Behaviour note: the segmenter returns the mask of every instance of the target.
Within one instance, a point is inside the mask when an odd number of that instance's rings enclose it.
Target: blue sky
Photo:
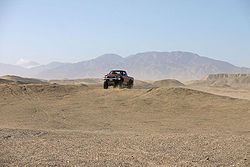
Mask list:
[[[31,60],[44,64],[53,61],[74,62],[91,59],[106,53],[116,53],[124,57],[135,53],[147,51],[188,51],[196,53],[200,55],[221,60],[227,61],[236,65],[250,67],[250,1],[246,0],[0,0],[0,62],[14,64],[20,59]]]

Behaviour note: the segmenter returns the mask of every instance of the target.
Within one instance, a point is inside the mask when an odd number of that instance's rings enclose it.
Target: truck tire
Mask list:
[[[108,89],[108,82],[106,80],[103,85],[103,87],[104,89]]]
[[[123,85],[124,79],[122,77],[120,81],[119,80],[119,84],[118,84],[120,89],[124,88],[123,87]]]
[[[113,88],[117,88],[119,84],[119,81],[115,81],[113,87]]]
[[[128,90],[129,89],[133,88],[133,81],[131,80],[129,80],[128,84],[127,88],[128,86]]]

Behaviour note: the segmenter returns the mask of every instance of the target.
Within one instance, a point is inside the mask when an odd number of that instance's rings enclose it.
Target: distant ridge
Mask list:
[[[0,84],[2,84],[13,83],[13,81],[8,80],[0,78]]]
[[[58,62],[29,69],[25,69],[18,67],[11,66],[10,68],[6,65],[0,64],[0,75],[18,75],[28,77],[47,79],[67,79],[90,78],[101,78],[112,69],[123,69],[127,70],[129,74],[140,80],[152,80],[175,79],[182,81],[200,79],[207,75],[212,74],[225,73],[229,74],[238,73],[250,73],[250,68],[238,67],[226,62],[212,59],[200,56],[197,54],[189,52],[176,51],[174,52],[146,52],[133,55],[124,58],[115,54],[106,54],[91,60],[74,63],[60,63]]]
[[[8,75],[0,77],[1,80],[5,80],[5,81],[18,83],[23,84],[40,84],[45,83],[47,82],[38,79],[30,78],[25,78],[17,76],[11,75]]]

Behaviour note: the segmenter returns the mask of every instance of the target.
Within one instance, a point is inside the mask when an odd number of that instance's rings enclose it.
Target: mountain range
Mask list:
[[[123,69],[128,71],[129,75],[141,80],[156,80],[168,78],[182,80],[191,80],[200,79],[209,74],[228,73],[250,73],[250,68],[238,67],[226,62],[200,56],[196,53],[176,51],[174,52],[146,52],[133,55],[124,58],[115,54],[106,54],[90,60],[76,63],[67,63],[53,62],[49,64],[35,67],[29,69],[14,65],[2,64],[0,62],[0,75],[16,75],[24,77],[32,77],[44,79],[65,79],[88,78],[101,78],[112,69]]]

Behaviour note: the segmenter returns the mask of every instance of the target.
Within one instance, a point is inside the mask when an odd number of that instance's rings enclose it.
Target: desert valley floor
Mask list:
[[[83,85],[33,84],[11,84],[5,83],[0,85],[0,166],[132,166],[246,166],[250,166],[250,90],[240,89],[182,86],[146,88],[122,89],[112,89],[105,90],[100,86]]]

